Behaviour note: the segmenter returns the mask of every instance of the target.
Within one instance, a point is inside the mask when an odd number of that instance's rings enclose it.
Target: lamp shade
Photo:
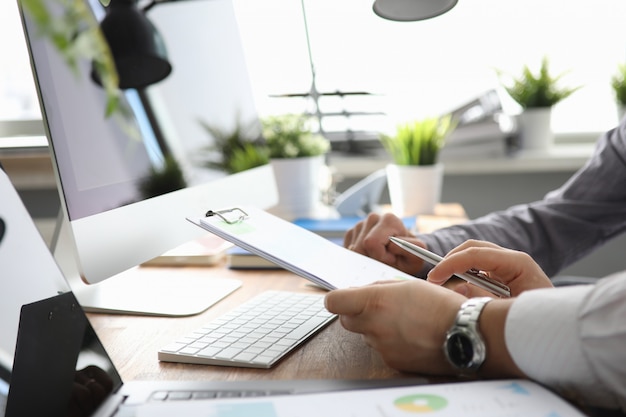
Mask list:
[[[171,73],[172,67],[167,58],[167,51],[162,38],[154,26],[137,6],[136,0],[111,0],[105,16],[100,25],[102,31],[108,43],[114,59],[119,78],[119,87],[123,89],[144,87],[162,80]],[[92,71],[92,77],[97,81],[97,75]]]
[[[457,4],[457,0],[376,0],[373,5],[373,11],[379,16],[386,19],[397,21],[414,21],[423,20],[438,16],[450,10]]]

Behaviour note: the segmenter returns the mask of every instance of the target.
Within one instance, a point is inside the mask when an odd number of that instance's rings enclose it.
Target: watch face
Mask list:
[[[471,366],[474,358],[474,348],[471,339],[466,334],[457,332],[450,334],[447,340],[446,347],[447,356],[452,364],[459,368],[467,368]]]

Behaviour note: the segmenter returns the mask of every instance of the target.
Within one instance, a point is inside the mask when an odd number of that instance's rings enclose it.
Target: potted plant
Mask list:
[[[140,186],[140,190],[144,198],[149,198],[157,196],[181,189],[186,187],[186,183],[183,172],[175,158],[172,156],[166,156],[161,167],[159,168],[152,166],[148,177],[141,181]]]
[[[611,79],[611,86],[613,90],[615,97],[616,102],[618,109],[618,119],[621,120],[624,115],[626,107],[626,64],[623,63],[618,65],[617,71]]]
[[[263,129],[263,133],[269,153],[270,159],[280,159],[310,157],[318,157],[324,155],[330,148],[330,144],[328,140],[321,135],[313,133],[309,123],[310,119],[306,115],[290,114],[284,114],[265,117],[261,121]]]
[[[201,120],[199,122],[202,127],[206,130],[213,139],[213,143],[207,147],[209,154],[202,158],[202,163],[208,167],[218,169],[231,174],[267,164],[269,160],[268,151],[264,144],[259,121],[255,120],[248,123],[243,123],[239,118],[232,129],[228,129],[213,125]]]
[[[274,174],[276,182],[279,200],[273,212],[282,217],[290,219],[301,217],[314,217],[319,210],[320,200],[320,181],[324,164],[324,155],[330,150],[330,142],[323,136],[313,133],[308,116],[293,114],[286,114],[266,117],[261,120],[265,145]]]
[[[381,142],[391,157],[393,162],[387,165],[386,170],[392,210],[395,214],[402,217],[433,213],[436,206],[440,201],[443,178],[443,165],[438,162],[438,155],[443,146],[448,135],[454,130],[456,123],[450,115],[439,117],[430,117],[398,125],[394,136],[381,135]]]
[[[559,85],[563,73],[556,76],[551,75],[549,69],[549,60],[543,56],[538,74],[534,74],[528,66],[524,66],[520,75],[511,79],[508,83],[503,81],[504,88],[507,92],[521,107],[522,111],[518,118],[520,134],[520,145],[521,149],[540,150],[548,150],[553,143],[553,136],[551,128],[551,115],[552,107],[578,90],[580,86],[571,88]]]

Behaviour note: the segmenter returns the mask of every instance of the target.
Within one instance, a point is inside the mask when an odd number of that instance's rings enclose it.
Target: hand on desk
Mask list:
[[[464,287],[468,296],[490,295],[464,284],[454,291],[436,284],[442,284],[454,273],[474,268],[481,270],[509,285],[514,295],[519,295],[524,290],[551,286],[550,281],[535,262],[526,254],[506,249],[484,242],[468,241],[451,252],[429,275],[429,280],[383,282],[363,287],[331,291],[326,297],[326,306],[329,311],[340,315],[340,322],[347,330],[362,334],[366,343],[379,352],[386,363],[396,369],[434,375],[452,375],[456,372],[447,362],[442,349],[447,331],[452,325],[461,305],[467,298],[460,293]],[[505,319],[513,299],[498,299],[486,305],[481,316],[480,328],[485,338],[489,354],[480,371],[483,375],[506,377],[519,377],[523,375],[512,360],[506,347],[504,336]]]
[[[329,311],[340,315],[340,322],[345,329],[362,334],[365,342],[379,352],[385,362],[394,369],[437,375],[449,375],[453,373],[451,368],[446,362],[442,348],[446,331],[451,325],[460,306],[466,298],[445,288],[420,280],[413,281],[386,281],[358,288],[335,290],[328,293],[326,297],[326,307]]]

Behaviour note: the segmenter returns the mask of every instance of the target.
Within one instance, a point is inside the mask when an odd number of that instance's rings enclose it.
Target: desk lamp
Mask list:
[[[386,19],[397,21],[415,21],[428,19],[443,14],[453,8],[456,4],[458,0],[376,0],[373,5],[373,11],[379,16]]]
[[[108,43],[114,59],[119,78],[119,85],[120,89],[135,88],[142,88],[162,80],[170,74],[172,67],[167,58],[166,48],[162,38],[154,26],[145,15],[145,11],[155,5],[154,1],[141,10],[138,6],[136,0],[111,0],[105,16],[100,25],[102,31]],[[98,83],[97,74],[92,70],[92,78]]]

